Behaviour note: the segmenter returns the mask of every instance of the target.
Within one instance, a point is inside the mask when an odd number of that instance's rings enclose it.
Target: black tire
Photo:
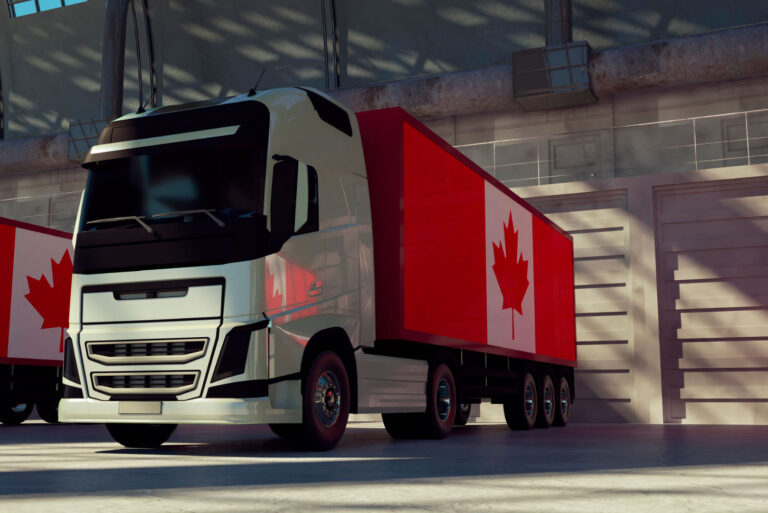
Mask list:
[[[420,438],[424,436],[424,413],[384,413],[382,418],[386,431],[392,438],[399,439],[405,439]]]
[[[539,409],[536,427],[543,428],[548,428],[552,426],[556,415],[557,403],[555,388],[550,374],[544,374],[541,383],[539,398]]]
[[[128,448],[155,448],[159,447],[170,438],[177,426],[176,424],[137,424],[122,423],[118,424],[106,424],[107,429],[114,440],[119,443]]]
[[[279,424],[269,424],[270,430],[276,435],[282,438],[289,440],[295,440],[299,435],[301,424],[289,424],[281,423]]]
[[[557,426],[565,426],[570,419],[572,407],[571,389],[569,381],[566,376],[560,376],[558,382],[558,386],[556,390],[557,394],[557,405],[555,414],[554,425]]]
[[[0,423],[7,425],[18,425],[24,422],[30,415],[33,409],[34,404],[31,402],[26,402],[22,400],[9,397],[0,401]]]
[[[448,366],[444,363],[436,366],[432,372],[428,383],[425,434],[428,438],[441,439],[446,437],[453,428],[458,403],[457,398],[455,381],[452,372]]]
[[[332,449],[340,440],[344,433],[348,420],[350,408],[350,386],[347,372],[341,359],[335,352],[325,351],[318,354],[310,367],[305,380],[303,392],[303,399],[302,424],[298,425],[298,436],[296,440],[305,449],[316,451],[324,451]]]
[[[427,384],[427,407],[424,413],[381,414],[387,432],[394,438],[424,438],[441,439],[448,435],[453,427],[457,408],[457,395],[454,377],[452,372],[446,364],[441,363],[434,366],[430,371]]]
[[[465,426],[469,419],[471,411],[471,403],[467,402],[461,402],[457,404],[457,409],[454,421],[454,426]]]
[[[519,393],[509,400],[504,403],[504,409],[505,419],[509,427],[514,430],[529,430],[533,428],[536,422],[538,411],[539,402],[535,376],[531,370],[525,370],[521,382]]]
[[[59,424],[58,413],[58,409],[60,398],[58,397],[46,398],[48,399],[39,400],[36,404],[37,411],[42,420],[50,424]]]

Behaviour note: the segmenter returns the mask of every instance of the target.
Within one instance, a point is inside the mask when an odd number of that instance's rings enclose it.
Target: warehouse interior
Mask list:
[[[726,9],[716,0],[690,2],[582,0],[385,0],[286,0],[278,4],[233,0],[8,0],[0,25],[0,216],[71,232],[87,172],[78,164],[105,124],[121,114],[159,105],[164,106],[244,93],[251,87],[307,86],[324,90],[356,111],[401,106],[569,232],[574,237],[578,357],[574,422],[721,424],[768,424],[768,111],[768,4],[743,1],[738,9]],[[489,406],[479,413],[490,420],[500,413]]]

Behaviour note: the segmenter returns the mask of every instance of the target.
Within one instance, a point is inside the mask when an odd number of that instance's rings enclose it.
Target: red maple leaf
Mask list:
[[[522,253],[518,256],[518,232],[514,230],[512,215],[510,211],[508,224],[504,223],[504,245],[493,243],[494,262],[493,269],[503,296],[503,309],[512,308],[512,326],[514,339],[514,309],[522,315],[522,303],[529,285],[527,277],[528,269],[528,261],[523,259]]]
[[[56,328],[61,328],[60,352],[63,352],[64,331],[68,326],[70,296],[73,268],[69,253],[66,249],[64,254],[58,263],[51,259],[53,285],[50,284],[44,274],[38,279],[27,276],[29,293],[24,296],[44,319],[41,329]]]

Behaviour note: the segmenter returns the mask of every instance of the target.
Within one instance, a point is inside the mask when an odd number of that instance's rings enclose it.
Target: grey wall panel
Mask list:
[[[662,369],[666,421],[689,423],[748,424],[768,422],[768,293],[768,177],[703,184],[685,184],[660,187],[655,193],[657,251],[660,268],[659,280]]]

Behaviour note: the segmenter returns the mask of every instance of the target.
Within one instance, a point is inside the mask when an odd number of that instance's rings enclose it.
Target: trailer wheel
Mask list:
[[[461,402],[457,404],[457,409],[454,421],[454,426],[462,426],[466,425],[469,419],[471,411],[471,403],[467,402]]]
[[[106,424],[107,429],[114,440],[128,448],[155,448],[159,447],[170,438],[177,426],[176,424],[121,424]]]
[[[557,390],[557,404],[556,413],[554,421],[554,425],[559,426],[565,426],[570,419],[572,406],[570,385],[566,376],[560,376],[559,383]]]
[[[58,413],[58,407],[60,399],[57,395],[56,397],[39,400],[36,404],[37,411],[42,420],[50,424],[59,424]]]
[[[296,440],[306,449],[317,451],[324,451],[333,448],[343,436],[347,424],[350,408],[350,386],[347,372],[342,361],[338,355],[331,351],[324,351],[317,356],[309,369],[304,385],[303,396],[303,422],[298,427],[298,436]]]
[[[19,400],[11,398],[8,398],[0,404],[0,423],[7,425],[18,425],[24,422],[31,414],[33,407],[33,403],[29,402],[23,402]]]
[[[536,426],[542,428],[548,428],[552,426],[556,415],[557,404],[556,393],[552,379],[549,374],[545,374],[541,383],[540,400],[538,416]]]
[[[539,402],[536,381],[532,371],[528,370],[525,373],[521,382],[519,393],[509,400],[504,403],[504,409],[505,419],[509,427],[514,430],[529,430],[533,428],[537,420]]]

